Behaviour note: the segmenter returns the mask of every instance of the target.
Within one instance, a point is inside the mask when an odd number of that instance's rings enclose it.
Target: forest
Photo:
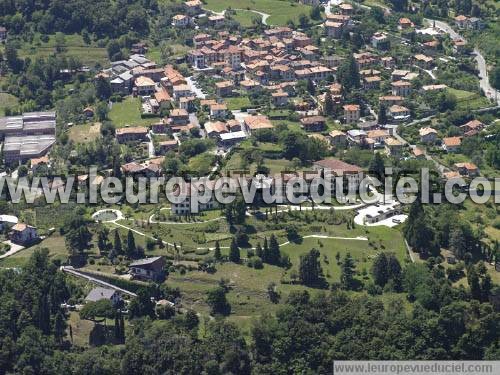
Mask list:
[[[3,318],[0,323],[0,371],[28,374],[159,374],[249,374],[330,373],[333,359],[499,359],[500,315],[486,298],[484,270],[479,267],[469,274],[470,290],[452,286],[442,267],[431,260],[421,264],[410,264],[395,273],[404,292],[395,300],[389,301],[378,295],[348,293],[336,287],[312,294],[307,291],[293,291],[275,316],[264,316],[253,321],[250,337],[244,337],[236,326],[215,313],[213,319],[201,321],[193,311],[154,314],[150,296],[165,295],[172,292],[154,285],[138,292],[138,296],[130,304],[128,322],[119,345],[104,345],[84,349],[72,345],[72,330],[68,328],[62,303],[80,295],[82,290],[74,281],[59,271],[58,265],[49,259],[47,249],[34,252],[25,268],[19,270],[4,270],[0,272],[0,312]],[[394,272],[390,259],[379,259],[373,269],[376,282],[384,285]]]

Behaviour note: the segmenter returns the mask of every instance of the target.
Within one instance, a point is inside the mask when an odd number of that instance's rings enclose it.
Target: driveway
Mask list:
[[[154,146],[153,139],[151,131],[150,131],[147,136],[149,140],[147,143],[148,143],[148,154],[149,158],[154,158],[155,156],[155,151]]]
[[[206,98],[206,94],[199,88],[195,82],[192,76],[190,77],[186,77],[186,81],[189,86],[191,91],[195,94],[196,97],[200,99],[204,99]]]
[[[12,243],[9,239],[9,241],[4,241],[3,243],[11,246],[10,250],[5,253],[1,255],[0,254],[0,259],[6,258],[26,248],[20,245]]]

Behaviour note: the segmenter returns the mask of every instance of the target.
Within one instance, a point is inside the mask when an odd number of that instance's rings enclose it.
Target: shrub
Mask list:
[[[499,229],[500,231],[500,218],[498,218],[494,221],[493,226],[495,229]]]

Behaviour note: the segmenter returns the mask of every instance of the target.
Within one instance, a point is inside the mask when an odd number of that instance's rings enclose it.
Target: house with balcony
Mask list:
[[[165,269],[166,264],[165,259],[161,256],[147,258],[135,261],[129,264],[129,274],[131,275],[132,279],[136,279],[146,281],[153,281],[160,282],[164,279],[166,274]]]

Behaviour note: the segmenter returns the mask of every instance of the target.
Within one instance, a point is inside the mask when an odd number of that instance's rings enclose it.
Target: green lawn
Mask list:
[[[287,21],[291,19],[296,23],[298,23],[298,19],[301,14],[309,15],[311,7],[299,3],[286,0],[206,0],[205,8],[219,12],[230,7],[233,9],[250,9],[259,11],[270,15],[266,22],[270,25],[286,25]]]
[[[224,98],[225,103],[227,104],[228,110],[238,110],[243,108],[247,108],[251,106],[251,102],[247,96],[242,96],[238,97],[232,97]]]
[[[377,254],[381,252],[390,251],[395,252],[400,262],[403,262],[406,256],[404,249],[399,243],[402,239],[398,232],[394,231],[392,234],[394,237],[394,241],[384,234],[385,239],[378,243],[374,239],[379,238],[375,231],[367,236],[371,241],[335,239],[325,239],[305,238],[301,244],[292,244],[281,247],[282,251],[288,255],[293,265],[292,269],[298,270],[299,257],[314,247],[321,252],[321,264],[328,282],[338,282],[340,277],[340,266],[337,262],[335,257],[338,252],[342,260],[349,251],[356,264],[356,268],[359,273],[365,272],[369,275],[372,263]],[[386,246],[390,242],[393,246]],[[291,273],[287,272],[287,277]],[[345,237],[351,237],[351,234]]]
[[[451,88],[447,88],[448,92],[452,93],[457,99],[457,107],[461,109],[474,109],[486,107],[491,106],[491,104],[488,99],[475,93],[463,90],[460,90]]]
[[[0,93],[0,116],[4,116],[6,107],[7,108],[14,108],[18,105],[18,101],[17,97],[7,93]]]
[[[244,150],[253,149],[257,149],[263,152],[278,152],[282,151],[282,147],[278,144],[269,142],[258,142],[256,146],[254,146],[250,140],[244,140],[238,147]]]
[[[68,57],[72,57],[76,58],[84,64],[91,65],[98,63],[102,65],[108,63],[108,58],[106,48],[99,47],[93,43],[89,45],[85,44],[81,36],[77,34],[72,34],[68,35],[65,35],[65,51],[58,53]],[[56,53],[55,48],[56,44],[55,35],[49,35],[49,39],[46,43],[40,41],[39,35],[36,35],[33,42],[23,44],[18,52],[20,57],[46,57],[52,54]]]
[[[48,237],[40,243],[35,246],[22,250],[6,258],[0,260],[0,267],[20,267],[24,266],[36,248],[45,248],[49,249],[49,254],[52,259],[57,259],[61,261],[65,261],[68,255],[67,249],[65,245],[64,237],[62,237],[54,233],[53,235]]]
[[[289,255],[293,267],[289,270],[265,264],[263,269],[257,270],[242,264],[224,263],[217,266],[217,271],[213,274],[196,271],[191,271],[183,274],[179,272],[170,274],[167,283],[173,287],[179,287],[183,295],[183,303],[201,313],[208,313],[208,308],[205,301],[207,291],[216,287],[221,279],[229,280],[231,289],[227,296],[232,308],[230,319],[247,332],[252,320],[264,313],[274,313],[280,305],[270,303],[267,293],[267,287],[271,282],[275,283],[283,301],[292,290],[307,290],[314,294],[320,290],[281,282],[290,280],[290,271],[298,269],[299,257],[314,247],[321,252],[321,264],[328,283],[339,282],[340,268],[334,256],[339,252],[342,261],[348,251],[355,260],[358,280],[367,281],[370,277],[371,265],[376,254],[383,251],[394,252],[402,264],[406,261],[406,255],[400,232],[396,229],[380,228],[357,228],[349,230],[341,226],[327,226],[336,236],[354,237],[360,235],[366,235],[370,241],[360,241],[329,239],[305,239],[299,244],[289,244],[281,247],[282,253]],[[398,294],[392,294],[384,303],[398,298]],[[241,256],[246,257],[247,250],[241,249]],[[279,235],[279,242],[283,241],[283,237]],[[227,253],[227,249],[223,249],[223,253]]]
[[[109,113],[109,119],[113,122],[116,127],[123,127],[127,125],[134,126],[142,126],[149,125],[153,123],[158,122],[158,118],[141,118],[141,103],[139,98],[128,97],[121,102],[114,103]]]
[[[246,336],[248,336],[252,321],[265,313],[273,314],[282,305],[270,303],[266,289],[270,283],[274,283],[281,296],[281,301],[285,300],[291,291],[306,290],[314,294],[321,291],[300,285],[290,284],[290,273],[298,268],[300,256],[313,248],[319,249],[321,256],[320,260],[326,278],[329,283],[338,282],[340,275],[340,268],[335,257],[338,252],[342,260],[348,251],[355,260],[358,279],[367,282],[370,277],[370,270],[373,259],[379,252],[394,252],[402,264],[407,259],[401,233],[398,229],[391,229],[383,227],[361,227],[349,228],[345,222],[338,224],[328,224],[329,219],[350,216],[352,212],[309,211],[307,212],[281,213],[277,219],[260,220],[254,217],[247,217],[245,225],[249,234],[250,245],[254,246],[272,234],[276,235],[279,243],[284,243],[286,239],[285,228],[278,223],[293,224],[297,226],[301,235],[319,234],[327,236],[346,237],[352,238],[363,236],[369,240],[325,239],[305,238],[299,243],[292,243],[281,246],[282,253],[289,255],[292,265],[290,270],[265,264],[263,269],[257,270],[242,264],[227,263],[217,264],[215,274],[197,271],[197,261],[211,255],[207,250],[196,249],[214,245],[214,240],[219,239],[221,247],[228,247],[233,235],[225,219],[204,223],[177,224],[147,224],[147,219],[154,210],[152,206],[147,209],[132,215],[130,220],[122,220],[120,223],[152,236],[157,236],[168,242],[174,242],[180,246],[181,265],[194,267],[193,271],[179,269],[170,273],[166,282],[171,287],[179,287],[182,294],[182,302],[185,307],[191,308],[205,316],[210,312],[206,302],[206,292],[218,286],[220,279],[229,280],[230,290],[227,296],[233,310],[228,318],[242,328]],[[41,246],[49,247],[52,256],[59,257],[67,254],[62,237],[54,235],[43,242]],[[161,249],[156,247],[153,251],[146,250],[147,256],[162,255],[174,260],[174,250],[170,245]],[[88,269],[109,273],[114,273],[114,266],[97,263],[87,266]],[[201,214],[200,219],[205,220],[221,215],[220,209]],[[136,245],[145,246],[145,237],[135,234]],[[389,297],[383,296],[384,304],[396,299],[401,295],[394,294]],[[128,230],[124,228],[118,228],[122,239],[126,238]],[[22,252],[14,258],[25,258],[33,250],[27,250],[24,256]],[[248,249],[240,249],[242,259],[248,256]],[[78,336],[86,337],[85,331],[89,327],[82,327],[83,334]],[[222,254],[228,254],[228,248],[222,248]],[[114,224],[104,224],[116,230]],[[73,318],[72,323],[77,324],[77,320]],[[0,266],[7,266],[1,261]],[[363,292],[348,292],[358,294]]]

